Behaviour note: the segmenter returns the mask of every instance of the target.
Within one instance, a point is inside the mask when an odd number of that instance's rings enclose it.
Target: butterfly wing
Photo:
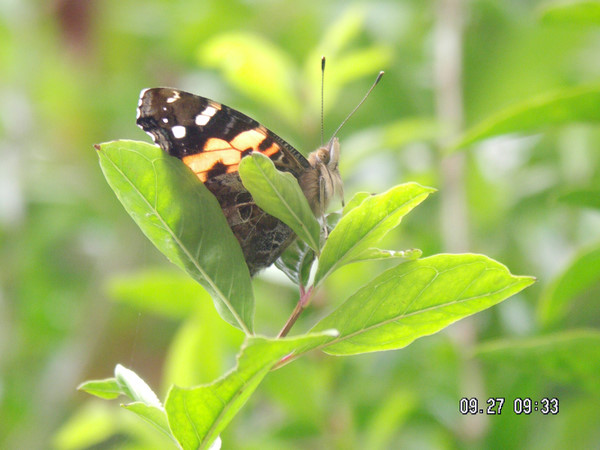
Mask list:
[[[290,172],[298,179],[310,168],[309,161],[289,144],[253,119],[236,110],[203,97],[171,88],[154,88],[141,91],[136,123],[153,138],[154,142],[171,155],[179,158],[195,172],[198,177],[217,198],[232,230],[240,243],[251,275],[272,264],[295,238],[290,228],[258,207],[240,180],[238,169],[241,159],[254,151],[260,152],[270,157],[279,170]]]
[[[216,175],[236,172],[240,161],[245,156],[254,151],[262,153],[270,157],[278,169],[291,172],[298,178],[309,166],[307,159],[285,141],[253,119],[234,109],[197,95],[170,88],[153,88],[142,91],[138,107],[137,124],[152,137],[155,142],[168,153],[181,159],[194,171],[203,182]]]

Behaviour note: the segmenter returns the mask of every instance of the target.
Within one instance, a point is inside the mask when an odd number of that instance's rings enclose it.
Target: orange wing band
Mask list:
[[[242,157],[250,151],[256,151],[271,157],[280,151],[280,147],[273,142],[267,149],[260,149],[261,144],[267,139],[267,135],[260,128],[245,131],[239,134],[230,142],[217,138],[211,138],[206,141],[203,151],[195,154],[186,156],[182,158],[183,162],[190,167],[200,180],[204,182],[211,176],[210,171],[215,169],[215,174],[230,173],[237,171]],[[219,167],[225,170],[216,171]]]

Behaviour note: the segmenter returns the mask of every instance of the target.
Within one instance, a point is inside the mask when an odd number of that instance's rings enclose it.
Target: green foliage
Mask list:
[[[369,252],[371,247],[378,244],[381,239],[390,231],[399,225],[403,217],[426,198],[434,189],[423,187],[413,183],[397,186],[382,194],[371,196],[365,199],[361,193],[358,200],[352,200],[346,214],[341,218],[324,245],[315,277],[315,284],[317,285],[332,272],[343,265],[360,260],[365,259],[364,252]]]
[[[164,409],[151,389],[131,371],[117,366],[115,379],[85,383],[80,388],[102,398],[112,398],[119,392],[135,401],[125,406],[170,436],[186,449],[207,448],[212,445],[271,369],[316,348],[335,355],[349,355],[404,347],[419,337],[432,334],[460,319],[489,307],[522,290],[533,282],[531,277],[513,277],[504,266],[486,257],[475,255],[439,255],[398,265],[386,271],[363,287],[332,313],[316,325],[313,333],[292,338],[267,339],[248,336],[239,354],[237,367],[223,377],[207,385],[190,388],[170,387]],[[128,141],[118,141],[100,146],[100,161],[108,181],[126,209],[146,234],[165,255],[189,273],[196,273],[177,257],[180,253],[196,255],[216,251],[212,246],[205,247],[205,235],[216,235],[218,227],[224,226],[221,220],[188,230],[187,236],[170,230],[184,230],[192,220],[186,218],[188,205],[193,201],[197,210],[209,216],[214,201],[208,196],[189,197],[195,190],[191,183],[204,187],[181,161],[173,157],[157,155],[155,147]],[[420,251],[396,252],[373,248],[416,206],[435,190],[409,182],[378,195],[359,193],[348,203],[341,218],[333,214],[332,226],[320,257],[313,284],[302,296],[310,296],[329,275],[344,265],[359,261],[420,256]],[[292,227],[317,255],[320,250],[320,228],[296,180],[291,174],[278,172],[267,157],[255,154],[244,159],[240,165],[241,179],[255,197],[257,204]],[[283,261],[284,272],[303,287],[309,280],[310,266],[314,258],[305,258],[309,250],[298,243]],[[148,162],[144,176],[129,168],[141,159]],[[220,259],[227,261],[226,248],[222,248],[212,263],[217,267],[222,267]],[[167,183],[170,172],[184,179],[185,183]],[[210,273],[199,260],[198,256],[192,261],[201,273]],[[197,250],[190,252],[180,243],[199,242]],[[157,218],[161,224],[159,236],[154,235]],[[169,199],[166,209],[157,193]],[[241,287],[233,285],[229,292],[238,292]],[[169,238],[177,244],[163,245]],[[237,304],[232,297],[225,305]],[[206,285],[205,277],[198,277],[201,284]],[[212,291],[213,299],[220,291]]]
[[[330,332],[308,334],[300,337],[275,340],[255,337],[248,339],[241,350],[236,368],[220,379],[209,385],[186,389],[173,387],[168,394],[165,407],[173,433],[185,449],[207,448],[219,435],[247,400],[267,373],[281,358],[299,349],[306,351],[332,339],[338,333]]]
[[[257,205],[270,214],[279,218],[291,228],[301,240],[309,244],[310,248],[317,252],[319,251],[320,227],[310,208],[307,200],[293,175],[289,173],[283,173],[276,170],[272,161],[266,156],[259,153],[253,153],[250,157],[242,159],[239,169],[241,179],[245,186],[252,195]]]
[[[328,331],[320,333],[314,333],[294,338],[274,339],[251,337],[247,339],[239,354],[237,366],[223,377],[210,384],[193,388],[180,388],[174,385],[168,393],[164,408],[150,388],[134,372],[119,365],[115,368],[115,378],[83,383],[79,389],[105,399],[123,395],[134,401],[123,406],[137,414],[174,440],[182,449],[208,449],[246,401],[272,367],[285,356],[297,351],[306,351],[324,344],[336,336],[336,332]]]
[[[242,327],[275,337],[292,311],[303,285],[309,304],[291,331],[300,335],[345,311],[348,326],[370,318],[346,312],[362,291],[381,277],[442,257],[449,249],[486,254],[517,273],[535,275],[537,282],[517,295],[394,352],[369,352],[348,359],[326,355],[344,341],[279,359],[244,405],[221,434],[224,449],[327,448],[597,448],[600,441],[597,388],[600,275],[598,271],[600,156],[597,43],[599,1],[473,1],[449,11],[442,8],[458,2],[243,2],[239,0],[147,2],[54,2],[48,8],[32,9],[31,2],[9,2],[0,15],[0,79],[3,97],[0,121],[0,448],[168,448],[176,446],[166,412],[156,405],[175,384],[188,393],[226,378],[247,337]],[[195,240],[206,223],[223,223],[219,209],[206,202],[195,178],[153,149],[160,171],[139,155],[121,153],[130,180],[163,175],[160,193],[145,182],[149,201],[156,194],[168,208],[152,211],[127,180],[113,171],[110,177],[128,201],[139,202],[135,215],[183,271],[168,263],[130,218],[103,177],[90,144],[119,138],[149,140],[135,125],[135,109],[140,88],[169,85],[217,100],[251,115],[306,155],[321,143],[321,55],[327,56],[324,96],[324,141],[354,107],[381,69],[387,75],[338,135],[341,143],[340,171],[345,184],[346,208],[326,216],[329,233],[367,199],[411,181],[438,190],[378,242],[327,273],[315,288],[315,276],[320,262],[306,241],[297,240],[275,265],[247,283],[238,306],[248,315],[238,329],[217,313],[238,324],[227,306],[198,283],[203,276],[174,240],[178,235]],[[147,380],[127,383],[152,386],[156,393],[119,409],[113,398],[125,389],[114,379],[85,384],[99,399],[74,389],[83,379],[106,377],[119,361],[133,368]],[[242,260],[225,226],[205,240],[222,239],[228,271],[207,274],[218,277],[239,270],[230,287],[246,284]],[[461,416],[457,404],[462,397],[491,398],[507,398],[502,416]],[[515,415],[510,409],[516,397],[559,397],[559,415]],[[414,338],[477,306],[475,298],[464,310],[433,307],[441,315],[434,319],[425,308],[415,316],[435,320],[409,329]],[[175,209],[182,207],[175,198],[186,199],[185,226],[173,234],[157,225],[163,217],[177,226]],[[447,19],[457,18],[460,53],[453,55]],[[388,314],[405,299],[390,295],[374,313]],[[438,263],[472,257],[494,267],[490,258],[461,254]],[[526,282],[500,269],[507,282]],[[454,87],[449,67],[459,69]],[[423,306],[418,296],[409,307]]]
[[[530,277],[515,277],[502,265],[486,257],[478,255],[439,255],[405,263],[388,270],[366,285],[316,326],[313,331],[335,328],[341,334],[323,350],[333,355],[349,355],[367,352],[402,348],[420,337],[432,334],[460,319],[489,307],[520,291],[535,281]]]
[[[286,274],[292,282],[300,286],[305,286],[309,283],[310,271],[316,256],[315,253],[304,241],[296,240],[284,252],[281,256],[275,263],[276,267]]]
[[[206,189],[186,167],[154,146],[139,142],[116,141],[99,146],[98,152],[102,169],[109,183],[128,212],[152,242],[174,263],[186,271],[210,293],[221,316],[231,324],[247,332],[252,330],[253,297],[249,274],[240,248],[227,223],[214,196]],[[214,257],[219,253],[227,255],[227,260]]]

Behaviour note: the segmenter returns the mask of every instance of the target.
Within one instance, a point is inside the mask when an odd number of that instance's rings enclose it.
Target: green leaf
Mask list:
[[[215,382],[195,388],[185,389],[174,386],[169,392],[165,405],[171,430],[184,449],[206,449],[212,443],[240,409],[270,369],[284,357],[295,351],[306,351],[324,344],[337,334],[331,331],[297,337],[278,339],[270,339],[259,337],[248,337],[246,342],[239,355],[236,368]]]
[[[467,131],[448,151],[454,151],[484,139],[491,137],[509,133],[525,133],[538,132],[544,127],[575,122],[589,122],[596,123],[600,121],[600,86],[592,86],[566,89],[538,96],[524,101],[501,111]]]
[[[419,337],[435,333],[454,322],[498,303],[535,282],[532,277],[512,276],[505,266],[482,255],[466,254],[462,255],[438,255],[401,264],[384,272],[353,295],[331,314],[316,325],[312,332],[332,328],[339,330],[340,335],[323,349],[327,354],[346,355],[401,348],[409,344]]]
[[[126,394],[115,378],[107,378],[109,379],[87,381],[79,385],[77,389],[103,399],[114,399],[121,395],[126,395]]]
[[[275,262],[276,267],[280,269],[292,282],[300,286],[307,286],[312,265],[316,257],[314,251],[303,241],[297,239],[291,244]]]
[[[575,330],[531,338],[502,340],[481,344],[476,350],[475,355],[488,362],[508,370],[514,369],[517,373],[525,372],[534,374],[536,378],[547,377],[557,382],[570,384],[577,387],[582,387],[600,396],[600,384],[597,377],[600,372],[600,333],[596,330]]]
[[[591,208],[600,210],[600,189],[579,189],[563,193],[557,197],[557,201],[578,207]]]
[[[327,239],[321,254],[314,284],[317,285],[331,273],[338,268],[355,260],[360,259],[360,255],[376,244],[390,231],[399,225],[403,217],[426,198],[435,189],[424,187],[416,183],[408,183],[395,187],[384,193],[367,197],[361,202],[359,197],[351,203],[361,203],[352,209],[342,217]]]
[[[313,213],[296,179],[292,174],[278,171],[271,160],[257,151],[247,157],[243,158],[239,166],[239,173],[244,185],[252,195],[256,204],[265,211],[281,220],[291,228],[301,240],[305,241],[314,251],[319,252],[320,226]]]
[[[165,412],[158,398],[148,385],[136,374],[132,371],[119,364],[115,367],[115,378],[87,382],[82,384],[78,388],[98,397],[106,399],[113,399],[121,395],[126,396],[135,401],[122,405],[122,407],[133,412],[154,426],[168,437],[173,438],[169,428]]]
[[[306,287],[308,285],[313,264],[316,258],[315,252],[303,241],[297,239],[289,246],[274,264],[295,284]],[[342,215],[336,211],[326,215],[327,228],[329,233],[337,225]]]
[[[562,274],[553,281],[542,294],[539,304],[538,312],[538,316],[542,324],[546,326],[551,326],[562,319],[568,312],[574,299],[594,285],[600,283],[600,247],[596,247],[580,253],[575,258]]]
[[[98,146],[100,165],[109,184],[127,211],[146,235],[162,253],[196,280],[210,293],[221,317],[246,333],[251,333],[254,302],[249,273],[240,247],[229,227],[216,199],[186,166],[178,159],[168,155],[159,148],[142,142],[128,141],[115,141]]]
[[[152,425],[167,436],[176,441],[169,428],[166,414],[163,408],[149,405],[142,402],[134,402],[121,406],[124,408],[134,413]]]
[[[548,24],[588,25],[600,25],[600,2],[596,1],[572,1],[567,3],[562,0],[545,6],[541,12],[540,17],[543,23]]]
[[[343,209],[342,215],[346,215],[352,210],[361,204],[365,199],[375,195],[367,192],[357,192],[352,198],[349,202],[347,202]]]
[[[108,399],[112,399],[116,398],[120,395],[126,396],[132,400],[142,402],[148,405],[161,408],[162,406],[157,397],[148,385],[134,372],[126,368],[119,364],[115,368],[115,377],[102,380],[98,380],[88,381],[81,384],[78,389],[101,398]]]
[[[418,249],[409,249],[400,251],[388,250],[384,250],[376,248],[368,248],[357,256],[352,262],[357,262],[362,261],[373,260],[392,259],[401,258],[407,260],[416,260],[422,256],[422,251]]]

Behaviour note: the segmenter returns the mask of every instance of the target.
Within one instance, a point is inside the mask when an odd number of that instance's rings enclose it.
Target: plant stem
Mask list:
[[[285,337],[289,332],[297,320],[300,315],[308,305],[313,291],[312,285],[306,292],[303,286],[300,286],[300,296],[296,306],[278,336],[278,338]]]

